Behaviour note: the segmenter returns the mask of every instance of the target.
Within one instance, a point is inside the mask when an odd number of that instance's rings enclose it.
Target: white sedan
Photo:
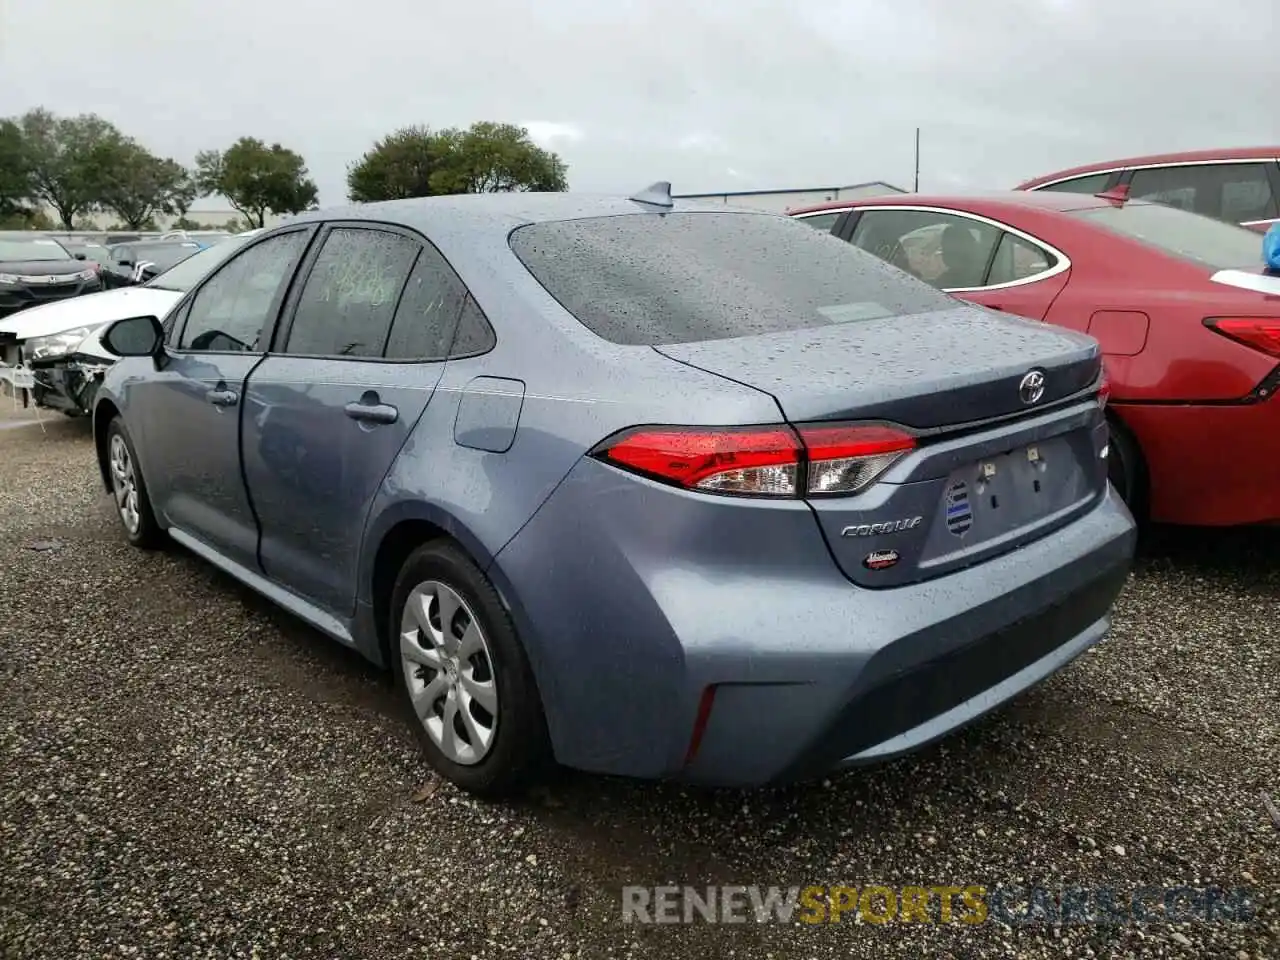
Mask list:
[[[165,316],[185,293],[259,231],[248,231],[227,239],[197,253],[143,285],[101,292],[30,308],[0,321],[0,380],[7,382],[13,391],[23,391],[23,400],[73,416],[90,414],[98,382],[115,359],[102,348],[98,335],[112,322],[134,316]]]

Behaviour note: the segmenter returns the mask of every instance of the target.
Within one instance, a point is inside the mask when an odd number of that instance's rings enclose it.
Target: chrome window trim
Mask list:
[[[948,293],[1002,290],[1040,282],[1070,270],[1071,262],[1067,255],[1052,245],[1026,232],[997,220],[970,212],[931,206],[903,204],[850,207],[849,210],[861,213],[885,210],[934,213],[967,219],[986,224],[1013,235],[1044,250],[1057,258],[1057,263],[1048,269],[1032,276],[998,284],[976,287],[942,288]]]
[[[1032,192],[1044,189],[1057,184],[1092,176],[1109,175],[1119,172],[1161,169],[1184,167],[1235,164],[1260,164],[1280,162],[1280,158],[1263,156],[1252,158],[1222,159],[1167,162],[1145,164],[1114,166],[1104,169],[1097,169],[1056,178],[1027,189],[1025,192]]]

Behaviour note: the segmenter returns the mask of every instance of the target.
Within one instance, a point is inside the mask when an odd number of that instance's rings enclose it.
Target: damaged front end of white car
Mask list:
[[[88,415],[92,410],[94,397],[103,375],[115,360],[102,349],[97,336],[107,324],[94,324],[20,341],[11,333],[0,332],[0,379],[8,381],[10,388],[26,407],[32,404],[74,416]]]

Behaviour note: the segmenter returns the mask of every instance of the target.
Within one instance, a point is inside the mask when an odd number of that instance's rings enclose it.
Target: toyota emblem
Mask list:
[[[1033,370],[1024,375],[1019,385],[1019,397],[1024,404],[1031,405],[1040,401],[1044,395],[1045,387],[1045,376],[1040,370]]]

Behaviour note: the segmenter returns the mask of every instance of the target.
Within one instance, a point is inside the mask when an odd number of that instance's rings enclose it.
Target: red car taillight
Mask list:
[[[1274,358],[1280,358],[1280,319],[1246,318],[1211,318],[1204,321],[1206,326],[1213,331]]]
[[[630,428],[599,445],[591,455],[616,466],[690,490],[744,496],[791,498],[812,495],[848,495],[867,488],[893,463],[916,446],[915,438],[899,428],[877,424],[817,424],[795,427],[780,425],[717,428],[672,426]]]

